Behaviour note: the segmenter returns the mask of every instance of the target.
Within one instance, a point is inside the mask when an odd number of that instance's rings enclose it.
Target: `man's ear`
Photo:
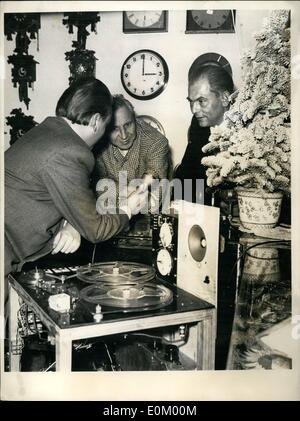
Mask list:
[[[89,124],[93,129],[96,133],[98,127],[101,122],[102,118],[100,114],[99,113],[95,113],[91,118]]]
[[[224,91],[221,95],[221,100],[223,107],[228,107],[229,103],[229,97],[230,95],[228,91]]]
[[[93,114],[90,120],[89,126],[90,125],[94,131],[95,133],[98,129],[100,124],[102,124],[102,118],[100,114],[98,113],[94,113],[96,114]]]

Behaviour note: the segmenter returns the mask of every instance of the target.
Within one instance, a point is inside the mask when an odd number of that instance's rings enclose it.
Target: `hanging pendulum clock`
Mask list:
[[[28,86],[33,88],[33,84],[36,80],[36,63],[37,63],[31,55],[12,55],[8,57],[8,63],[13,65],[12,72],[12,80],[14,87],[17,87],[17,83],[19,86],[19,98],[22,103],[22,101],[26,104],[27,110],[30,100],[28,96]]]
[[[28,53],[28,45],[30,44],[31,40],[36,39],[36,35],[37,35],[40,28],[40,13],[6,13],[4,16],[4,33],[7,38],[10,42],[12,39],[12,35],[16,33],[16,48],[14,52],[22,54],[23,53]],[[28,37],[27,32],[31,35]]]
[[[63,20],[63,24],[68,26],[69,30],[69,33],[73,33],[73,26],[78,27],[77,40],[72,42],[74,49],[65,53],[66,58],[65,59],[70,62],[69,68],[70,70],[70,75],[69,80],[70,84],[75,80],[84,77],[95,77],[96,63],[95,51],[86,49],[86,39],[90,34],[85,27],[91,24],[91,31],[96,33],[96,23],[100,21],[100,17],[98,16],[98,12],[79,12],[77,13],[66,13],[63,15],[68,17]]]
[[[10,116],[6,117],[7,122],[6,125],[11,126],[10,133],[10,145],[12,145],[17,140],[22,137],[25,133],[38,124],[34,119],[33,116],[27,116],[23,113],[21,109],[20,108],[18,109],[13,109],[10,114],[12,114]]]
[[[66,60],[70,61],[69,70],[70,68],[70,75],[69,80],[70,84],[75,80],[84,77],[95,77],[95,73],[96,63],[97,58],[94,55],[95,52],[91,50],[80,50],[76,49],[65,53],[66,56]]]
[[[98,12],[74,12],[72,13],[64,13],[65,19],[63,19],[63,24],[67,26],[70,34],[73,34],[73,26],[76,26],[78,29],[77,37],[77,41],[73,41],[72,47],[83,50],[86,48],[86,39],[88,35],[90,35],[86,28],[89,25],[91,25],[91,31],[97,34],[96,27],[96,23],[100,21],[100,17],[98,16]]]
[[[11,71],[12,75],[12,81],[15,88],[19,84],[19,100],[25,103],[27,110],[30,101],[28,94],[28,86],[33,88],[33,84],[36,80],[36,66],[37,62],[32,55],[28,55],[29,46],[32,39],[35,39],[39,29],[40,29],[40,14],[36,13],[32,13],[24,14],[18,13],[16,14],[5,14],[4,27],[4,32],[8,40],[12,40],[12,35],[15,34],[16,47],[14,50],[15,54],[8,56],[7,63],[14,65]]]

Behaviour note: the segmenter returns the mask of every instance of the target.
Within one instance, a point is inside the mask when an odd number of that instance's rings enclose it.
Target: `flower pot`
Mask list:
[[[278,221],[280,215],[283,192],[278,192],[272,193],[264,192],[253,189],[236,188],[239,208],[239,217],[242,225],[247,229],[252,230],[253,228],[258,229],[266,229],[275,227]]]
[[[272,282],[279,281],[281,276],[280,274],[279,255],[278,249],[269,247],[256,247],[250,249],[247,253],[244,263],[243,272],[243,279],[247,279],[247,281],[256,282]]]

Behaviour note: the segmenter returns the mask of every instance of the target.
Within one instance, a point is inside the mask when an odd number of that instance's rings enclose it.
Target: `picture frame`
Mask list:
[[[145,33],[168,32],[168,11],[162,10],[163,11],[158,10],[154,11],[123,11],[123,33]]]
[[[235,33],[235,20],[236,10],[225,10],[217,9],[215,10],[187,10],[186,17],[186,34],[193,33]]]

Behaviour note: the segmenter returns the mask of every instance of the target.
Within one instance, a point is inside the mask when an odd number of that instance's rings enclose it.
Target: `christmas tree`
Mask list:
[[[207,171],[207,184],[212,187],[225,182],[231,182],[235,185],[269,192],[278,191],[290,192],[290,44],[289,10],[274,10],[265,22],[261,31],[255,35],[255,47],[251,50],[244,52],[241,60],[242,68],[242,85],[240,90],[232,95],[230,109],[225,113],[223,124],[212,128],[208,144],[203,147],[203,152],[210,154],[202,160],[202,164],[209,167]]]

